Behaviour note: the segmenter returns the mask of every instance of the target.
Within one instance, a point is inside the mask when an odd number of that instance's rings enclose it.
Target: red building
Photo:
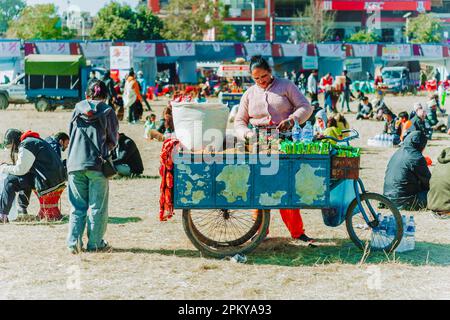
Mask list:
[[[334,27],[332,33],[331,40],[341,40],[369,25],[379,34],[383,42],[404,42],[403,31],[408,18],[413,17],[422,12],[432,12],[442,19],[444,30],[450,33],[450,0],[425,0],[417,1],[395,0],[322,0],[322,9],[336,12]],[[256,40],[265,40],[282,42],[295,41],[297,36],[293,24],[297,21],[302,21],[298,16],[298,12],[303,12],[310,0],[253,0],[255,11],[254,23]],[[252,28],[252,8],[249,0],[219,0],[225,7],[228,13],[225,22],[232,25],[243,36],[250,38]],[[164,14],[164,9],[168,4],[170,0],[147,0],[149,8],[157,14]]]

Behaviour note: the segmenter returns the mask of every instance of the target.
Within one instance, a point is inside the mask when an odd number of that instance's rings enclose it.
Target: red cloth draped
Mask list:
[[[179,143],[179,140],[172,138],[164,141],[160,156],[160,170],[159,172],[161,177],[160,194],[160,213],[159,215],[160,221],[166,221],[172,217],[174,213],[173,202],[173,160],[172,156],[174,150]]]

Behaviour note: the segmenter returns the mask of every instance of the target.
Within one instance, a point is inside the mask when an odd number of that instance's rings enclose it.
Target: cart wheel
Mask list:
[[[183,212],[183,225],[185,232],[190,240],[196,248],[206,255],[216,258],[222,258],[240,253],[248,253],[255,249],[266,237],[270,221],[270,210],[261,210],[254,220],[251,210],[227,210],[223,209],[209,210],[191,210],[185,209]]]
[[[43,98],[39,98],[35,103],[35,107],[37,111],[41,112],[46,111],[52,111],[54,110],[47,99]]]
[[[361,202],[364,210],[371,220],[372,226],[368,226],[362,215],[356,199],[351,202],[346,214],[346,226],[350,237],[357,247],[363,250],[368,246],[371,250],[378,251],[382,250],[387,252],[391,252],[399,245],[403,235],[403,227],[401,214],[395,205],[388,199],[380,194],[372,193],[363,193],[361,196]],[[373,227],[377,227],[381,221],[378,221],[377,217],[373,215],[369,209],[369,205],[373,209],[376,214],[380,213],[383,217],[388,216],[393,216],[395,220],[395,236],[389,238],[377,232],[373,233]]]

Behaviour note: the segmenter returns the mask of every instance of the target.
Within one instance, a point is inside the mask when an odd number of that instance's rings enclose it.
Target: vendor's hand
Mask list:
[[[281,131],[281,132],[290,130],[294,125],[294,120],[290,119],[286,119],[282,121],[281,121],[277,127],[278,130]]]

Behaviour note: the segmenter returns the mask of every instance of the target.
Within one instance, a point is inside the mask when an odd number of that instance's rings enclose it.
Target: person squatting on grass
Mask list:
[[[65,183],[66,177],[66,172],[62,162],[57,154],[52,148],[49,143],[40,138],[38,133],[30,131],[24,133],[16,129],[8,129],[5,136],[3,145],[11,151],[11,157],[12,165],[4,164],[0,164],[0,174],[8,174],[4,182],[3,190],[0,196],[0,222],[8,222],[8,216],[17,192],[19,195],[19,206],[23,213],[26,213],[26,209],[29,203],[29,197],[33,188],[39,196],[49,193],[59,188]]]
[[[414,131],[407,135],[402,146],[394,153],[389,162],[386,170],[384,184],[384,195],[392,201],[400,210],[410,210],[415,211],[427,208],[427,195],[430,188],[430,182],[431,174],[428,168],[426,160],[422,154],[427,144],[427,138],[421,131]]]
[[[95,81],[90,84],[86,93],[86,99],[78,103],[75,108],[70,125],[70,143],[67,162],[69,189],[69,199],[71,207],[67,245],[70,251],[75,254],[80,252],[83,247],[82,238],[87,221],[87,234],[88,238],[87,251],[105,250],[109,248],[108,244],[103,238],[106,231],[108,216],[109,183],[102,170],[102,159],[107,159],[111,151],[117,146],[119,125],[117,117],[113,109],[104,102],[107,97],[107,89],[103,81]]]

